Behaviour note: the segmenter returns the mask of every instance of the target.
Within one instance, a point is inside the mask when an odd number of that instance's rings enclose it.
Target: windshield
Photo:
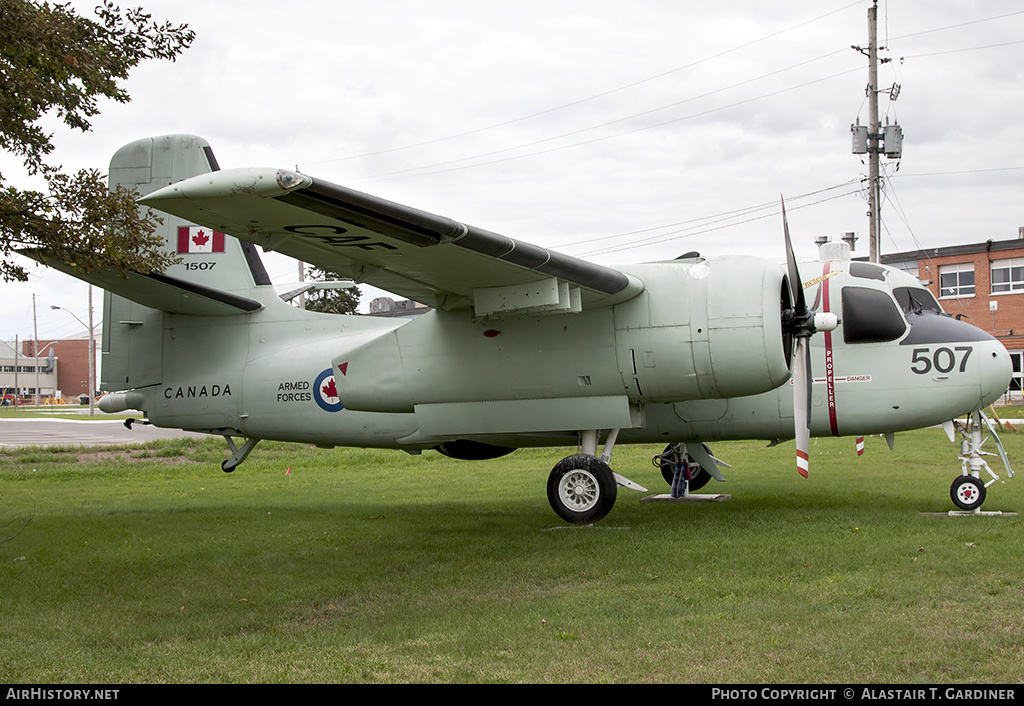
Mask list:
[[[923,288],[899,287],[892,290],[897,302],[906,314],[918,314],[926,312],[940,314],[944,313],[939,304],[930,291]]]

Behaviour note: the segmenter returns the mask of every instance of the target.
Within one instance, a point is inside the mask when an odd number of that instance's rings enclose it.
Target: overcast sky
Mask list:
[[[858,233],[858,254],[867,254],[866,161],[851,152],[850,125],[868,120],[867,59],[850,45],[867,46],[869,0],[791,0],[785,3],[575,0],[496,2],[473,0],[350,0],[228,3],[215,0],[149,0],[144,7],[157,18],[186,23],[197,33],[193,46],[176,62],[151,62],[138,67],[127,85],[132,102],[105,105],[89,133],[73,133],[54,123],[55,159],[69,169],[106,167],[115,149],[137,138],[177,132],[205,136],[223,168],[259,166],[290,168],[513,237],[607,264],[667,259],[695,249],[704,255],[744,252],[784,259],[779,196],[784,195],[797,254],[814,258],[816,237]],[[902,160],[884,160],[883,252],[1015,238],[1024,222],[1024,11],[1017,0],[879,0],[879,39],[888,62],[880,67],[881,121],[898,122],[905,134]],[[1,284],[0,339],[32,338],[34,293],[40,338],[78,336],[84,329],[57,304],[87,320],[86,286],[35,265],[28,284]],[[296,264],[276,256],[267,263],[275,283],[296,281]],[[898,100],[890,100],[888,88],[899,84]]]

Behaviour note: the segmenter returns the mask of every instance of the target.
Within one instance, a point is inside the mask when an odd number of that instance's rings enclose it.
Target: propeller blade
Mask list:
[[[793,374],[794,418],[797,461],[797,471],[805,478],[809,476],[810,415],[811,379],[809,338],[801,335],[796,342],[796,351]]]
[[[792,245],[785,207],[784,198],[780,195],[784,228],[788,272],[791,295],[791,299],[795,312],[798,317],[805,315],[807,308],[794,250]]]
[[[813,313],[808,310],[794,250],[792,244],[785,207],[784,198],[780,195],[783,219],[788,272],[793,310],[790,312],[789,329],[795,340],[794,362],[792,375],[794,400],[794,419],[797,460],[797,470],[804,477],[809,477],[809,453],[811,398],[811,388],[812,382],[809,338],[814,331]]]

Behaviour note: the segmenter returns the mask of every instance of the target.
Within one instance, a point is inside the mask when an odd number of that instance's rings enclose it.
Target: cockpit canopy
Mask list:
[[[900,345],[912,345],[983,340],[992,337],[983,331],[951,317],[944,312],[932,293],[922,286],[896,286],[891,289],[847,284],[841,290],[842,310],[842,322],[844,342],[851,344],[880,343],[900,340]],[[886,282],[891,281],[886,270],[870,263],[851,263],[850,275],[857,278]]]

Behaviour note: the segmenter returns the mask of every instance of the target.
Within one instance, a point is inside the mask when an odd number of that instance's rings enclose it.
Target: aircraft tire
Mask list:
[[[950,489],[950,495],[953,503],[962,510],[971,511],[981,506],[985,499],[986,489],[983,483],[973,476],[961,475],[954,480]]]
[[[701,467],[698,467],[697,473],[692,476],[687,489],[692,492],[703,488],[712,478],[711,474]],[[675,471],[674,465],[663,458],[659,463],[659,467],[666,482],[670,487],[673,483]],[[669,444],[663,452],[667,454],[671,449],[673,445]],[[705,447],[710,455],[710,451],[705,443]]]
[[[617,495],[617,484],[609,465],[598,458],[587,454],[576,454],[565,458],[555,465],[550,474],[547,485],[547,492],[550,505],[557,515],[569,523],[578,524],[587,524],[597,522],[608,514],[614,505]]]

